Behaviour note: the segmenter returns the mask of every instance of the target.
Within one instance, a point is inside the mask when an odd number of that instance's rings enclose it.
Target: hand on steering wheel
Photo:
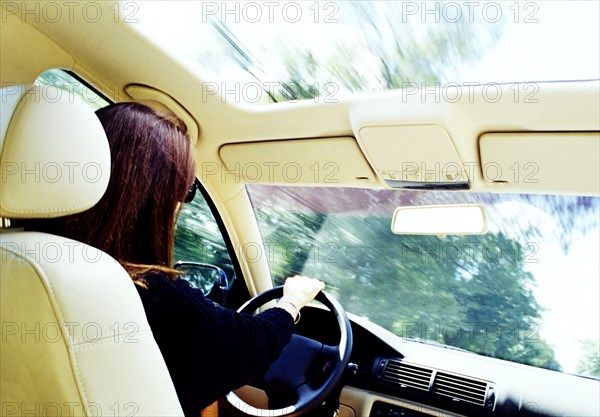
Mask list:
[[[312,339],[294,334],[290,342],[282,352],[279,358],[264,376],[262,382],[267,392],[278,397],[296,399],[294,404],[275,409],[261,409],[253,407],[242,400],[233,392],[229,393],[226,398],[229,403],[240,411],[251,416],[267,416],[296,417],[301,416],[315,409],[332,394],[340,382],[348,364],[352,348],[352,332],[350,324],[345,312],[339,302],[325,292],[321,292],[314,298],[325,305],[335,317],[339,328],[341,337],[337,346],[326,345]],[[265,303],[283,297],[283,287],[277,287],[262,293],[250,300],[237,310],[249,314]],[[316,367],[320,372],[315,372]]]

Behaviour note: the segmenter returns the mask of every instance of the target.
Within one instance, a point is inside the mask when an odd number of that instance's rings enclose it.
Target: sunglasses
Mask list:
[[[190,188],[183,202],[188,203],[192,202],[196,194],[196,192],[200,187],[200,183],[197,177],[195,179]]]

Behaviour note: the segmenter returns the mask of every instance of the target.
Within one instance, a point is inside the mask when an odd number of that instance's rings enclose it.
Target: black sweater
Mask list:
[[[163,274],[158,273],[147,276],[148,289],[137,286],[150,326],[168,368],[184,412],[186,416],[200,416],[200,410],[231,391],[249,383],[256,377],[264,373],[278,357],[291,338],[294,328],[292,316],[281,308],[272,308],[253,316],[238,313],[214,304],[211,300],[205,298],[200,290],[191,287],[187,281],[180,279],[172,282]]]

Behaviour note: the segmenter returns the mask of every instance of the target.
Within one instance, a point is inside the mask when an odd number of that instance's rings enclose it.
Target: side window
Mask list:
[[[57,100],[56,91],[50,91],[43,86],[52,86],[58,88],[60,94],[66,94],[69,100],[80,100],[89,105],[95,110],[106,106],[111,103],[87,84],[72,74],[61,69],[51,69],[41,74],[35,81],[36,85],[42,86],[41,93],[45,95],[47,100]]]
[[[226,274],[230,283],[234,280],[234,273],[233,264],[219,226],[206,200],[201,192],[197,192],[192,202],[183,205],[176,226],[174,253],[173,259],[177,261],[196,262],[214,265],[222,269]],[[209,277],[195,277],[185,276],[192,284],[207,293],[213,284]]]
[[[192,202],[183,206],[177,221],[173,260],[178,261],[195,262],[214,265],[220,268],[226,273],[229,283],[233,283],[234,275],[234,270],[231,258],[219,226],[211,210],[202,193],[198,192]],[[48,100],[57,100],[56,94],[66,94],[70,100],[81,100],[91,106],[95,110],[107,106],[110,102],[86,83],[71,73],[60,69],[52,69],[43,73],[36,79],[35,84],[41,86],[41,94],[45,94]],[[215,282],[211,275],[202,276],[198,275],[187,275],[182,277],[188,280],[193,285],[208,293]],[[47,86],[58,87],[58,91],[43,88]]]

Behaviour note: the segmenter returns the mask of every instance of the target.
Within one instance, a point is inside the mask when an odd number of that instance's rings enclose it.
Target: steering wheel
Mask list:
[[[325,292],[321,292],[314,298],[327,307],[335,317],[339,328],[341,337],[338,346],[330,346],[300,335],[293,334],[291,340],[258,384],[270,395],[278,398],[277,404],[294,404],[275,409],[262,409],[253,407],[241,399],[232,391],[225,397],[231,406],[250,416],[267,416],[296,417],[301,416],[315,409],[321,404],[334,392],[347,368],[352,348],[352,330],[346,314],[340,303]],[[283,285],[266,291],[251,299],[239,308],[238,312],[251,313],[264,304],[283,296]]]

